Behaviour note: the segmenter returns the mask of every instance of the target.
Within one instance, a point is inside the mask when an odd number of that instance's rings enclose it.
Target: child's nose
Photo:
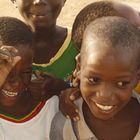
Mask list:
[[[97,92],[96,91],[96,96],[100,98],[105,102],[113,102],[115,99],[115,92],[112,86],[113,85],[104,84],[101,89]]]

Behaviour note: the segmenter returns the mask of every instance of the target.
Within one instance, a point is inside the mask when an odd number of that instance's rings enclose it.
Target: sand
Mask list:
[[[75,17],[80,10],[81,9],[88,4],[95,1],[95,0],[67,0],[63,8],[58,20],[58,24],[62,25],[63,26],[67,26],[71,27],[73,23]],[[10,0],[0,0],[0,16],[13,16],[21,19],[22,20],[21,16],[20,16],[18,11],[15,7],[11,2]],[[115,1],[120,1],[127,4],[132,6],[140,10],[140,0],[117,0]],[[99,0],[96,0],[97,1]]]

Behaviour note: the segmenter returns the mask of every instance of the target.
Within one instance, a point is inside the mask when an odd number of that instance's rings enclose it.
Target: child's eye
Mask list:
[[[102,80],[98,77],[91,77],[93,78],[88,78],[88,81],[93,84],[99,84],[101,81]]]
[[[128,81],[119,81],[118,83],[117,81],[117,86],[121,88],[123,88],[127,86],[130,82]]]

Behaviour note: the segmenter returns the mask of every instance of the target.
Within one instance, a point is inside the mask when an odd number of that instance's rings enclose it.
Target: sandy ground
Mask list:
[[[80,10],[81,9],[88,4],[95,1],[99,1],[97,0],[67,0],[63,8],[58,20],[58,24],[60,24],[64,26],[68,26],[71,27],[75,17]],[[10,0],[0,0],[0,16],[12,16],[22,19],[19,14],[17,9],[15,7],[11,2]],[[140,0],[117,0],[115,1],[120,1],[124,3],[128,4],[140,10]]]

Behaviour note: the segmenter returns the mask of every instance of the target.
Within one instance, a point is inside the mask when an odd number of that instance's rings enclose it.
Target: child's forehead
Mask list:
[[[140,50],[139,49],[138,47],[133,47],[133,48],[129,46],[125,46],[124,43],[119,43],[113,44],[110,42],[104,41],[99,38],[92,38],[94,39],[88,38],[90,39],[85,40],[82,45],[85,49],[84,50],[86,51],[84,51],[87,56],[94,55],[98,55],[102,56],[105,55],[122,56],[126,55],[125,56],[129,55],[127,56],[136,57],[134,56],[138,53],[136,52]]]
[[[82,68],[86,68],[92,70],[90,71],[99,70],[103,70],[103,69],[108,71],[124,70],[128,70],[132,71],[136,69],[137,69],[138,65],[137,57],[130,51],[126,51],[126,52],[122,49],[118,49],[118,51],[115,49],[109,48],[105,50],[104,49],[100,50],[90,50],[85,52],[85,55],[82,55],[81,64],[82,62]]]
[[[120,63],[122,61],[126,63],[131,63],[131,62],[135,65],[139,56],[139,51],[138,47],[134,47],[132,48],[128,46],[123,46],[124,44],[119,43],[112,46],[113,45],[107,42],[103,42],[102,40],[95,38],[92,39],[88,39],[85,41],[83,41],[83,44],[82,44],[85,49],[82,50],[82,60],[84,57],[84,60],[88,63],[93,62],[93,60],[98,61],[104,61],[106,59],[114,61],[114,63],[117,63],[116,59],[117,61],[118,59]]]

